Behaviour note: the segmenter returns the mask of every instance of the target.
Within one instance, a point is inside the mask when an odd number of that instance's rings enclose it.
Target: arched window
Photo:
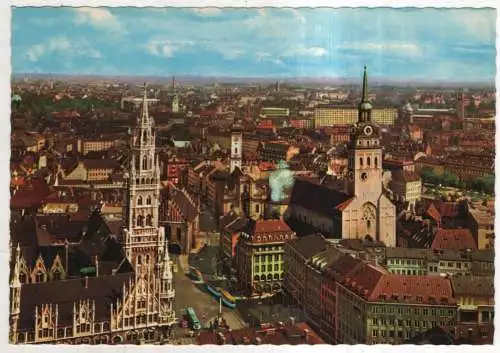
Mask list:
[[[272,280],[272,274],[268,274],[267,276],[267,280],[270,281]]]
[[[147,196],[146,203],[147,205],[151,205],[151,196]]]
[[[152,217],[151,215],[147,215],[146,220],[146,226],[152,226]]]
[[[144,216],[140,215],[137,218],[137,226],[139,227],[143,227],[144,225]]]
[[[143,205],[143,201],[142,196],[139,196],[137,200],[137,205],[139,206]]]
[[[140,266],[142,263],[142,256],[140,255],[139,254],[137,258],[137,262]]]
[[[378,167],[378,157],[375,157],[374,162],[375,167]]]
[[[148,163],[147,158],[145,155],[143,158],[142,169],[148,169]]]
[[[19,279],[20,283],[24,284],[27,283],[27,277],[25,273],[23,272],[21,272],[19,276]]]
[[[255,275],[254,277],[254,281],[260,281],[260,276],[259,275]]]
[[[40,271],[36,273],[35,279],[36,283],[39,283],[44,282],[44,277],[45,277],[42,271]]]
[[[146,255],[145,263],[148,264],[149,264],[150,260],[150,256],[148,255]]]
[[[363,166],[363,159],[361,156],[359,159],[360,166]]]
[[[370,166],[371,165],[371,161],[370,157],[367,157],[367,166]]]

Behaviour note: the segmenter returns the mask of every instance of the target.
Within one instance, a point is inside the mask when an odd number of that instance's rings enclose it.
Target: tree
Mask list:
[[[445,172],[444,172],[442,176],[442,184],[447,185],[445,186],[457,187],[459,184],[459,179],[457,175],[451,173]]]

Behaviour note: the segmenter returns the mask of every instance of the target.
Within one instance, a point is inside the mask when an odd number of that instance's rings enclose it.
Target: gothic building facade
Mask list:
[[[10,318],[9,343],[33,344],[40,343],[63,344],[136,344],[161,342],[175,322],[174,302],[175,292],[173,288],[171,267],[164,230],[158,224],[158,215],[160,175],[158,158],[155,152],[154,120],[149,116],[145,90],[143,108],[132,137],[131,150],[131,161],[128,190],[128,202],[125,221],[121,234],[112,233],[98,210],[93,213],[77,239],[61,242],[51,237],[46,230],[39,231],[32,219],[22,219],[12,228],[11,243]]]

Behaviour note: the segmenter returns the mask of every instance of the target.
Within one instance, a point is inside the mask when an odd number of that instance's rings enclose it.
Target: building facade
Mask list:
[[[354,107],[318,106],[314,111],[314,127],[317,128],[339,125],[352,125],[357,121],[358,115],[358,110]],[[373,121],[382,125],[393,125],[397,118],[398,114],[398,110],[394,108],[377,108],[373,110]]]
[[[246,295],[255,296],[275,293],[281,291],[284,274],[284,244],[289,241],[295,238],[295,235],[283,220],[259,220],[253,222],[253,226],[248,230],[241,233],[236,248],[236,272],[240,288],[244,291]]]

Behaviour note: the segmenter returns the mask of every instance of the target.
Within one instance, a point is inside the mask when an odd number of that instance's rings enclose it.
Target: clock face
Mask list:
[[[366,181],[368,178],[368,174],[366,172],[362,172],[364,173],[361,173],[360,177],[362,181]]]
[[[368,125],[369,126],[365,126],[363,130],[363,131],[366,136],[370,136],[373,132],[373,128],[372,127]]]

